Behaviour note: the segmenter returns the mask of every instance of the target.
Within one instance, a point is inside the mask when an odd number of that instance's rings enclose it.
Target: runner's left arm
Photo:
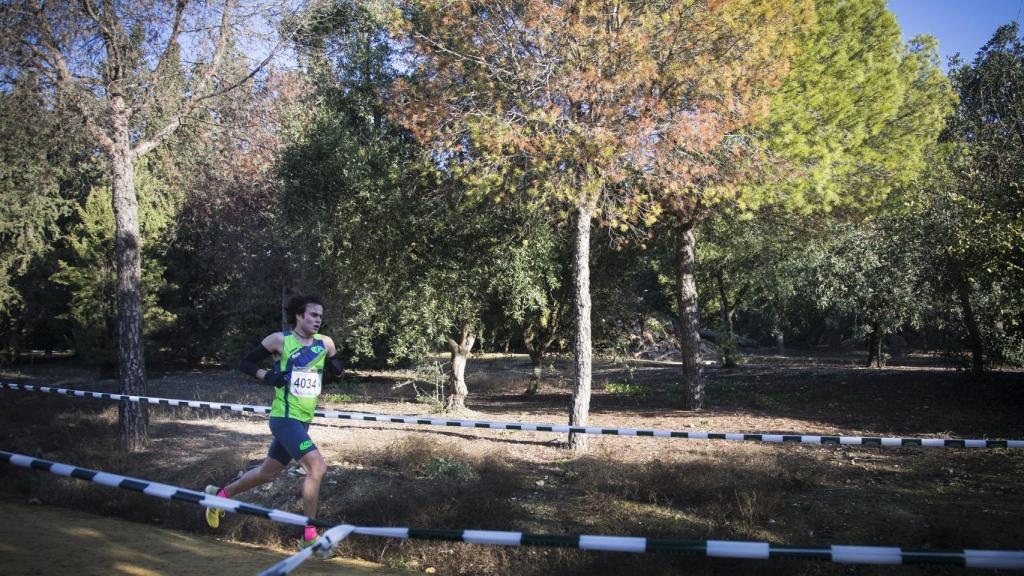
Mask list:
[[[325,346],[328,358],[326,364],[334,377],[339,378],[343,375],[343,364],[341,359],[337,354],[336,345],[330,337],[325,337]]]

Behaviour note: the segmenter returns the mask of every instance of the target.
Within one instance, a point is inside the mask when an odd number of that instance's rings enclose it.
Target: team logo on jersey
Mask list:
[[[319,345],[318,345],[311,347],[311,351],[317,354],[319,354],[324,351],[324,347]]]

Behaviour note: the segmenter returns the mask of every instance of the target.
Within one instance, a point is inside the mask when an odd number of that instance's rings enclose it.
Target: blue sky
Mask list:
[[[943,65],[947,65],[948,57],[957,52],[968,62],[972,61],[978,49],[990,39],[997,27],[1015,20],[1019,22],[1024,16],[1024,0],[888,0],[888,7],[897,17],[905,40],[921,33],[929,33],[939,40]]]

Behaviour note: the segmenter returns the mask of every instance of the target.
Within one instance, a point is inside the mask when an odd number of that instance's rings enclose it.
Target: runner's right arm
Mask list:
[[[282,333],[275,333],[264,339],[262,343],[249,352],[241,361],[239,368],[242,372],[250,375],[258,379],[262,379],[263,383],[280,387],[285,386],[284,376],[276,371],[259,369],[259,366],[266,358],[271,357],[274,350],[281,347],[277,341],[283,339]]]

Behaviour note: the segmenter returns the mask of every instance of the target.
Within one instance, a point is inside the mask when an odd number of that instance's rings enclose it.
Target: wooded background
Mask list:
[[[13,0],[0,9],[0,331],[6,363],[33,351],[65,351],[119,376],[123,393],[144,394],[146,363],[233,363],[266,334],[281,328],[280,303],[292,292],[319,292],[325,300],[325,326],[352,366],[409,364],[444,349],[452,355],[447,411],[459,411],[469,391],[462,370],[473,351],[528,351],[540,378],[546,354],[567,351],[577,360],[570,423],[587,423],[592,354],[681,355],[682,409],[700,408],[705,400],[701,369],[707,359],[733,365],[742,346],[820,345],[865,347],[867,362],[882,367],[887,353],[927,352],[976,372],[1024,363],[1024,39],[1016,22],[1001,26],[979,53],[955,59],[944,73],[933,37],[904,41],[884,0],[692,0],[680,2],[404,1],[223,2],[43,3]],[[122,404],[122,446],[134,450],[147,445],[145,405]],[[701,337],[714,343],[715,358],[701,357]],[[586,450],[585,438],[572,438],[573,450]]]

